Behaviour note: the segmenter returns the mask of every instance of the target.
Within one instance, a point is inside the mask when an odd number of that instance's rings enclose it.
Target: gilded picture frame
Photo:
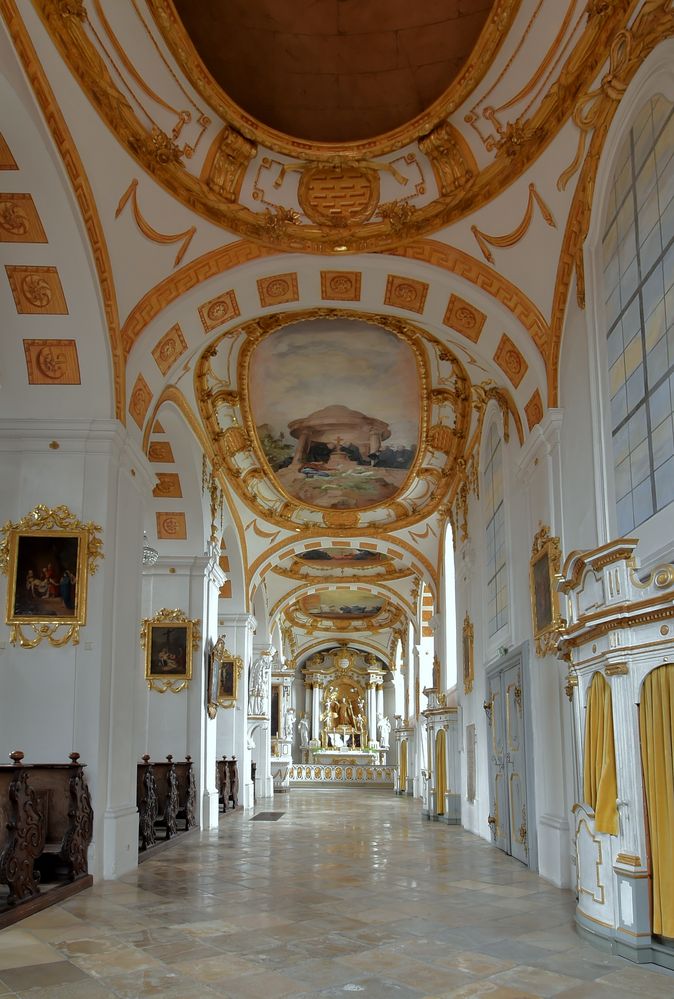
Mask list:
[[[193,660],[193,653],[198,647],[200,639],[199,620],[189,620],[182,610],[161,609],[154,617],[143,621],[141,631],[141,643],[145,650],[145,677],[148,688],[163,693],[168,691],[179,692],[187,688],[192,678]]]
[[[237,703],[239,691],[239,682],[243,667],[243,662],[240,657],[232,655],[226,648],[224,636],[220,636],[213,648],[212,654],[216,667],[217,684],[216,689],[216,702],[219,707],[228,708],[234,707]]]
[[[462,635],[462,658],[463,684],[464,694],[468,695],[472,691],[474,683],[474,627],[469,617],[468,613],[466,613],[463,624]]]
[[[80,627],[86,624],[87,612],[88,577],[96,572],[98,558],[102,558],[100,525],[81,522],[65,505],[52,509],[40,504],[18,523],[7,522],[1,530],[0,555],[0,568],[8,578],[5,622],[11,627],[10,643],[33,649],[45,638],[55,647],[71,642],[78,645]],[[26,634],[24,628],[33,630],[33,638]]]
[[[558,641],[559,633],[564,624],[560,610],[559,594],[557,587],[561,566],[560,538],[549,535],[549,527],[542,525],[534,538],[530,562],[530,593],[533,636],[537,655],[544,656],[555,651]]]

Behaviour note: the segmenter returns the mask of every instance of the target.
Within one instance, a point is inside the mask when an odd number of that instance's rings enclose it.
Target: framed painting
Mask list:
[[[473,690],[474,676],[474,627],[467,612],[464,619],[462,634],[462,655],[463,683],[464,693],[468,694]]]
[[[234,707],[238,698],[239,682],[243,667],[242,658],[232,655],[226,648],[224,636],[220,636],[213,648],[212,654],[217,668],[216,673],[217,677],[216,700],[217,705],[224,708]]]
[[[560,610],[559,596],[557,586],[561,565],[561,554],[559,538],[550,536],[548,526],[542,526],[534,538],[530,563],[530,593],[532,616],[532,628],[537,654],[542,657],[556,650],[559,632],[563,626]]]
[[[187,687],[192,677],[193,652],[198,646],[200,638],[198,621],[188,619],[182,610],[161,609],[154,618],[143,621],[141,633],[141,642],[145,649],[145,678],[149,688],[162,693],[168,691],[179,692]]]
[[[102,556],[98,525],[81,523],[65,506],[52,509],[40,505],[18,523],[7,522],[2,529],[3,539],[0,545],[0,568],[8,575],[6,622],[12,629],[10,640],[13,645],[18,640],[22,647],[34,647],[45,637],[54,645],[62,645],[71,640],[76,645],[79,639],[79,628],[86,623],[88,576],[96,571],[96,562]],[[23,629],[28,627],[33,630],[34,638],[28,637]],[[63,626],[66,631],[58,633]]]
[[[218,685],[219,681],[218,664],[215,658],[213,645],[211,645],[206,656],[207,666],[207,712],[209,718],[213,719],[217,716],[218,700]]]

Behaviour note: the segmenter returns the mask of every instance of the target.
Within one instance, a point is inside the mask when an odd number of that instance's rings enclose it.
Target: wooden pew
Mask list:
[[[149,755],[145,754],[142,758],[143,762],[137,765],[137,804],[139,815],[139,828],[140,850],[143,851],[156,844],[156,832],[155,825],[158,812],[157,789],[154,773],[154,769]]]
[[[3,901],[7,906],[14,906],[39,896],[39,878],[34,871],[34,862],[41,853],[45,842],[45,822],[35,792],[29,785],[29,767],[23,766],[24,753],[16,751],[10,754],[13,765],[0,765],[0,882],[8,887],[8,894]]]
[[[232,806],[235,810],[238,806],[238,798],[239,786],[238,767],[235,755],[231,759],[227,761],[228,775],[229,779],[228,783],[229,787],[229,799],[232,803]]]
[[[178,786],[177,775],[172,754],[166,756],[166,762],[153,762],[157,791],[157,800],[158,810],[155,822],[156,827],[165,829],[165,839],[170,839],[178,833],[177,820],[179,805]]]
[[[216,773],[215,782],[219,797],[219,804],[221,804],[224,812],[226,812],[229,799],[229,770],[227,764],[227,757],[223,756],[222,760],[216,760]]]
[[[46,833],[44,849],[35,863],[42,882],[65,881],[74,881],[88,874],[88,850],[93,834],[93,810],[84,772],[84,765],[79,763],[79,753],[70,753],[70,764],[33,764],[30,769],[30,784],[40,803],[45,823]]]
[[[188,830],[197,826],[196,814],[197,792],[195,775],[191,756],[187,755],[185,762],[176,762],[174,765],[176,773],[178,786],[178,808],[177,819],[185,822],[184,830]]]

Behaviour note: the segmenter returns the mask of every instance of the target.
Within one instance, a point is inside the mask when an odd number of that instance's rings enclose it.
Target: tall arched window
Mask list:
[[[487,602],[488,634],[490,638],[508,623],[508,593],[504,502],[502,449],[501,440],[493,422],[489,429],[484,459],[483,487],[485,500],[486,528],[486,550]]]
[[[649,101],[636,119],[619,152],[614,173],[603,240],[603,255],[610,403],[618,534],[625,535],[674,500],[674,158],[674,107],[660,95]]]

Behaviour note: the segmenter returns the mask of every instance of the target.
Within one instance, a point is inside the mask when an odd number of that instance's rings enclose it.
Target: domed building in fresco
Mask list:
[[[336,988],[428,994],[578,995],[587,981],[601,994],[669,994],[674,946],[674,576],[674,10],[666,0],[628,2],[289,0],[0,0],[0,308],[0,562],[4,616],[0,662],[0,827],[37,823],[20,885],[0,834],[0,993],[71,986],[82,995],[127,995],[135,968],[152,994],[333,995]],[[102,954],[108,931],[125,959]],[[19,784],[28,810],[17,819]]]

